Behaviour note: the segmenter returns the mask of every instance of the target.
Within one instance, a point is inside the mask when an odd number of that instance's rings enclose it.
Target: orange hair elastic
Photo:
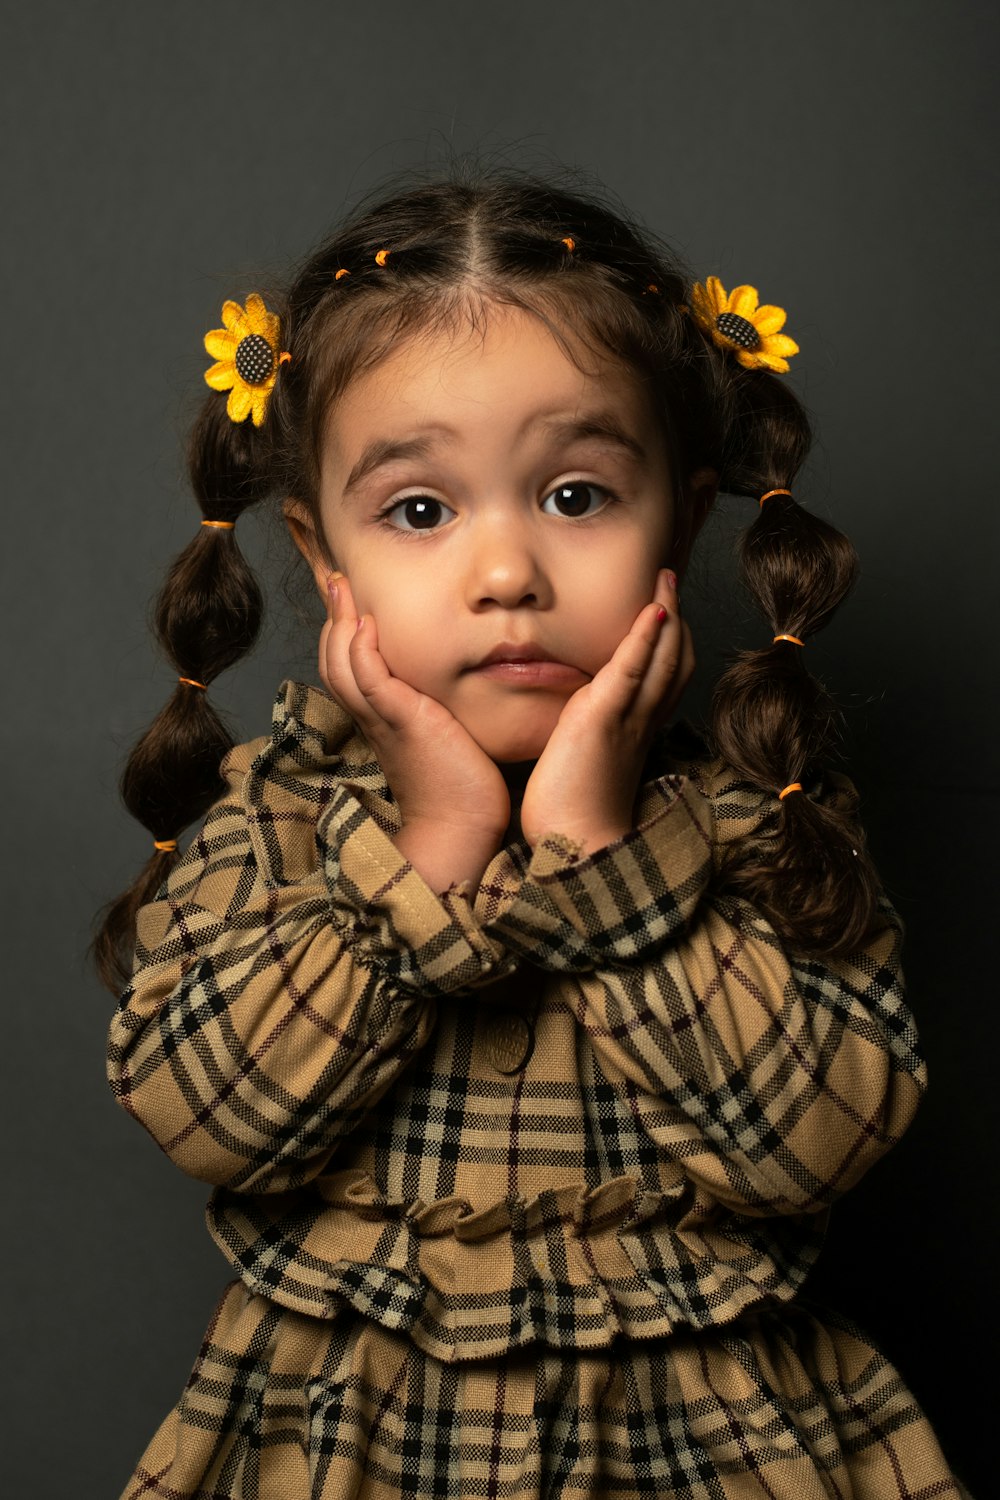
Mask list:
[[[214,520],[203,519],[200,524],[204,526],[220,529],[233,529],[236,523],[232,521]]]
[[[164,852],[172,852],[177,850],[178,845],[175,839],[159,841],[154,840],[154,848],[159,851]]]
[[[792,493],[790,489],[780,488],[776,488],[768,491],[760,497],[759,504],[762,506],[765,501],[770,498],[777,495],[785,495],[791,497]]]
[[[342,276],[348,276],[350,273],[347,268],[339,268],[335,274],[335,280],[339,280]]]
[[[571,237],[567,236],[562,238],[561,242],[567,247],[568,251],[573,252],[575,249],[575,242]]]
[[[207,685],[196,680],[186,677],[178,677],[179,682],[202,690],[207,691]]]
[[[803,790],[802,783],[795,782],[790,784],[778,793],[779,800],[782,800],[791,793],[797,791],[801,792]]]
[[[383,248],[379,250],[375,253],[375,261],[380,266],[384,266],[391,250]]]
[[[787,641],[795,644],[799,646],[804,646],[804,641],[796,636],[788,633],[776,635],[773,639],[773,643],[780,641]]]

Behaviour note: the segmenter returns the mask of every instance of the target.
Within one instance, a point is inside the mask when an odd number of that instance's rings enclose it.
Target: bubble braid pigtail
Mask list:
[[[178,839],[226,790],[219,766],[235,741],[209,698],[213,681],[254,647],[263,618],[261,589],[239,546],[235,524],[245,509],[272,491],[272,440],[265,402],[259,421],[234,420],[232,391],[228,401],[216,393],[208,397],[194,426],[188,448],[189,479],[203,518],[194,536],[173,562],[153,609],[152,626],[160,646],[178,675],[172,695],[132,750],[119,785],[127,810],[149,831],[154,848],[133,884],[107,908],[92,948],[101,979],[115,993],[129,979],[138,909],[152,899],[179,858]],[[257,363],[244,366],[248,375],[260,374],[266,361],[257,345],[248,350]]]
[[[774,798],[773,811],[758,840],[733,844],[724,869],[725,887],[746,897],[785,940],[804,952],[834,956],[860,947],[876,919],[879,891],[877,876],[868,858],[853,799],[826,795],[822,777],[841,736],[841,713],[808,666],[809,640],[827,624],[855,582],[859,558],[843,533],[799,504],[792,491],[812,438],[806,413],[792,391],[767,368],[742,367],[730,359],[730,418],[720,489],[753,500],[756,515],[738,543],[745,586],[767,621],[769,640],[758,649],[739,652],[716,685],[712,706],[712,739],[717,753],[742,777]]]

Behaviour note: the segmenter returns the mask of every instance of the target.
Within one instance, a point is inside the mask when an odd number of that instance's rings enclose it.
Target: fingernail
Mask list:
[[[672,591],[676,591],[677,585],[677,575],[672,571],[667,569],[666,576],[669,587]]]
[[[360,633],[364,622],[364,614],[358,618],[355,634]]]
[[[329,597],[332,602],[336,602],[338,595],[338,585],[331,580],[328,581],[327,587]]]
[[[667,611],[662,607],[658,608],[657,619],[660,624],[667,619]]]

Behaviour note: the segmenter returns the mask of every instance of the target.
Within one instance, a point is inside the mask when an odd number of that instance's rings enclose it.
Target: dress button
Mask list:
[[[520,1071],[529,1060],[534,1046],[534,1031],[526,1017],[517,1011],[505,1010],[492,1015],[487,1024],[485,1039],[486,1054],[493,1067],[501,1074],[508,1075]]]

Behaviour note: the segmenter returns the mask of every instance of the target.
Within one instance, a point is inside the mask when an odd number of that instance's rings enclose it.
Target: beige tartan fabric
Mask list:
[[[270,736],[234,750],[223,767],[230,787],[140,920],[134,974],[110,1025],[107,1075],[116,1097],[182,1170],[214,1186],[206,1221],[239,1278],[224,1291],[186,1391],[142,1458],[125,1495],[331,1499],[344,1495],[455,1495],[915,1496],[962,1495],[923,1415],[897,1373],[851,1323],[821,1321],[792,1301],[818,1252],[829,1207],[906,1129],[927,1080],[898,974],[899,925],[891,909],[865,950],[832,964],[786,953],[766,921],[723,889],[717,872],[726,843],[766,828],[777,803],[664,735],[652,751],[632,832],[588,857],[559,834],[499,851],[478,886],[433,892],[390,840],[400,818],[381,770],[350,719],[318,689],[283,683]],[[833,775],[811,795],[855,801],[847,780]]]

